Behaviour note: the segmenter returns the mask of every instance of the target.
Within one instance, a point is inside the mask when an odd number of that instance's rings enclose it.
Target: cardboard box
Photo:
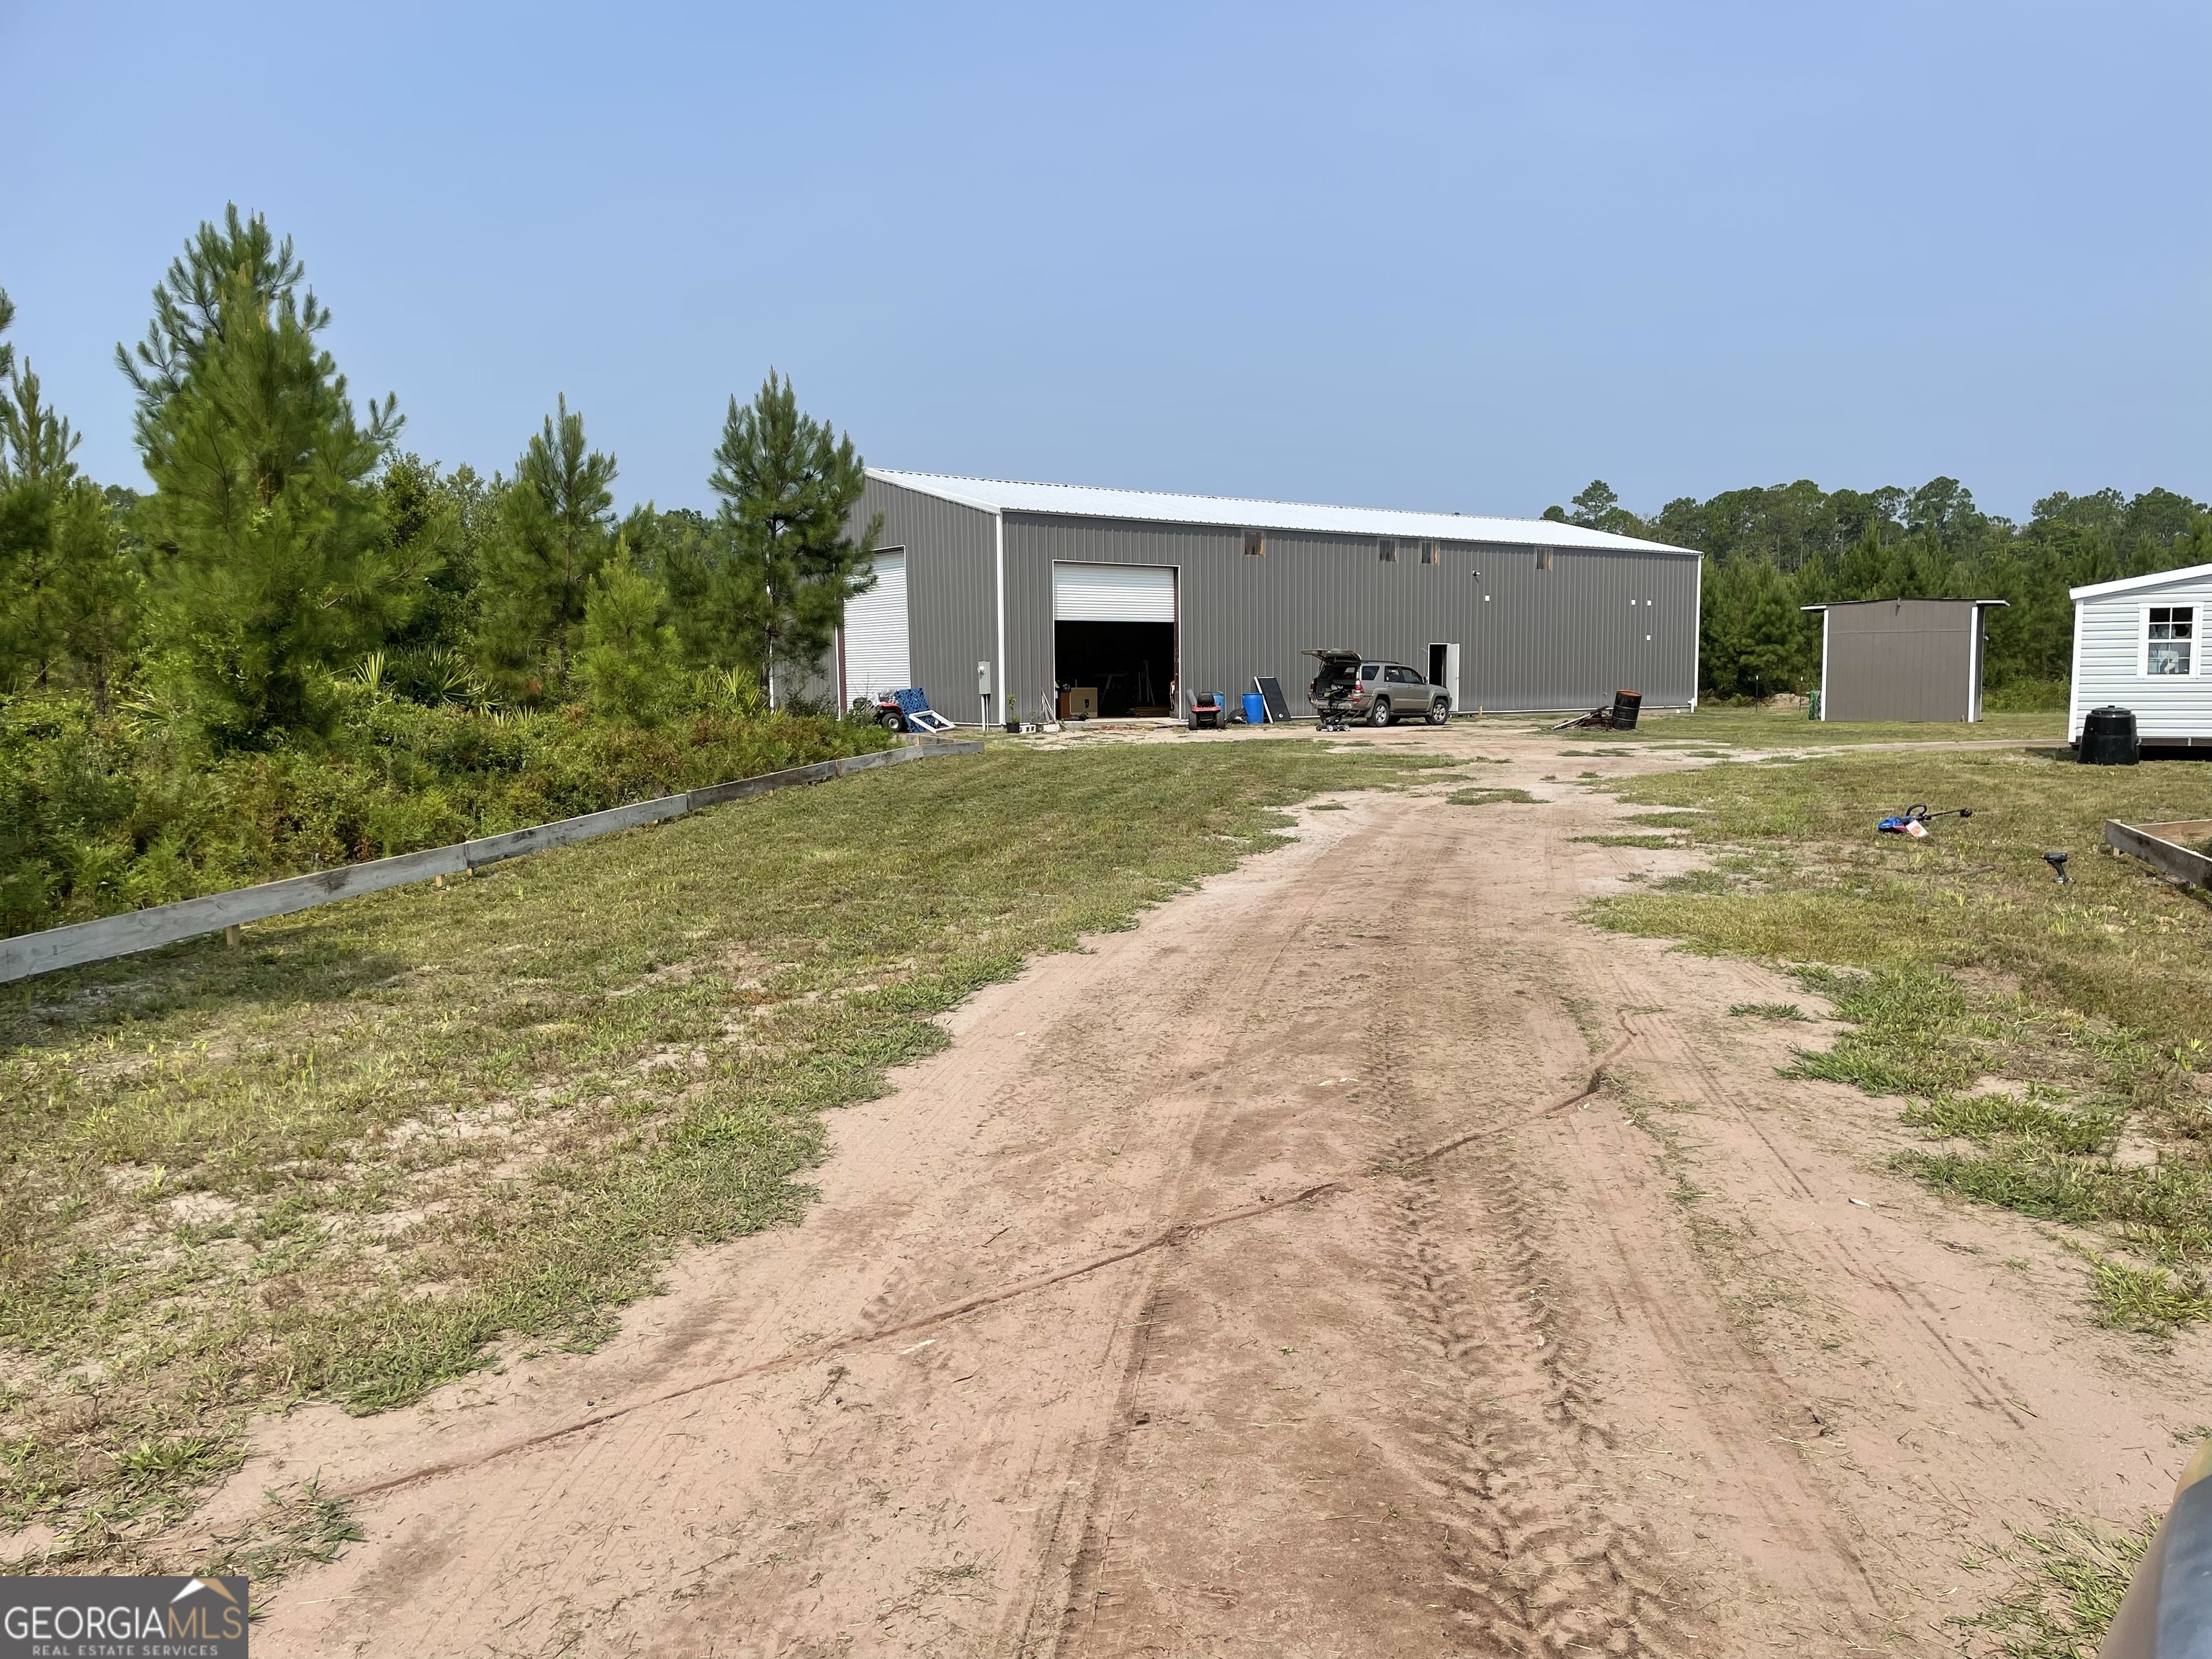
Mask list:
[[[1097,718],[1097,693],[1095,688],[1077,687],[1062,689],[1058,696],[1058,714],[1061,720]]]

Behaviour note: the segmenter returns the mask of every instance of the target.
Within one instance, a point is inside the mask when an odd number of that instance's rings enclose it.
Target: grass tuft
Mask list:
[[[2212,1321],[2212,1297],[2201,1274],[2191,1270],[2177,1276],[2158,1267],[2138,1268],[2082,1248],[2079,1252],[2090,1264],[2093,1292],[2103,1323],[2112,1328],[2165,1336],[2176,1328]]]
[[[1733,1017],[1749,1017],[1781,1021],[1809,1022],[1811,1018],[1798,1004],[1792,1002],[1736,1003],[1729,1007],[1729,1013]]]
[[[1519,787],[1480,787],[1453,792],[1445,797],[1446,803],[1457,805],[1480,805],[1496,804],[1544,804],[1542,799]]]
[[[2117,1529],[2072,1517],[2060,1517],[2045,1532],[2014,1529],[2011,1546],[1994,1551],[1990,1558],[2012,1569],[2012,1583],[1978,1615],[1957,1620],[1962,1627],[1990,1632],[2001,1638],[1996,1652],[2008,1659],[2093,1659],[2120,1606],[2135,1569],[2148,1549],[2157,1523],[2151,1520],[2133,1529]],[[1987,1562],[1969,1561],[1968,1566],[1980,1568]]]
[[[1797,976],[1807,989],[1830,1000],[1837,1018],[1850,1026],[1827,1052],[1801,1050],[1787,1075],[1852,1084],[1870,1094],[1937,1097],[1963,1087],[1987,1069],[1990,1059],[1981,1040],[1993,1034],[1989,1022],[1972,1018],[1957,981],[1940,971],[1912,967],[1865,973],[1839,973],[1821,966],[1798,969]]]

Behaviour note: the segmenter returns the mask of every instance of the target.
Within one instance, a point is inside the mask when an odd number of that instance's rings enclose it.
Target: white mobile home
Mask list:
[[[2114,705],[2134,712],[2139,737],[2146,748],[2212,745],[2212,671],[2204,661],[2206,618],[2212,614],[2212,565],[2199,565],[2071,589],[2075,608],[2069,740],[2079,740],[2085,714],[2092,708]]]

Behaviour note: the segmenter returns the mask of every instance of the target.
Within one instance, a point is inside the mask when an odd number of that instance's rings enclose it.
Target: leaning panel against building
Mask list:
[[[855,534],[880,513],[876,589],[853,606],[833,664],[841,702],[908,683],[923,687],[934,707],[963,723],[1056,711],[1068,692],[1094,699],[1098,714],[1182,714],[1194,691],[1243,692],[1261,675],[1281,682],[1295,715],[1309,714],[1310,648],[1344,648],[1420,667],[1451,690],[1460,712],[1570,710],[1597,707],[1622,688],[1643,692],[1646,708],[1695,706],[1701,559],[1692,551],[1557,523],[969,479],[872,469],[854,516]]]

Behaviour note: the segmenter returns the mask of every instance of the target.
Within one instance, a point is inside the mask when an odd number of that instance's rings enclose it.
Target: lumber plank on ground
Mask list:
[[[2108,844],[2148,864],[2177,881],[2212,888],[2212,857],[2197,849],[2212,840],[2212,820],[2178,821],[2134,825],[2107,819],[2104,835]]]

